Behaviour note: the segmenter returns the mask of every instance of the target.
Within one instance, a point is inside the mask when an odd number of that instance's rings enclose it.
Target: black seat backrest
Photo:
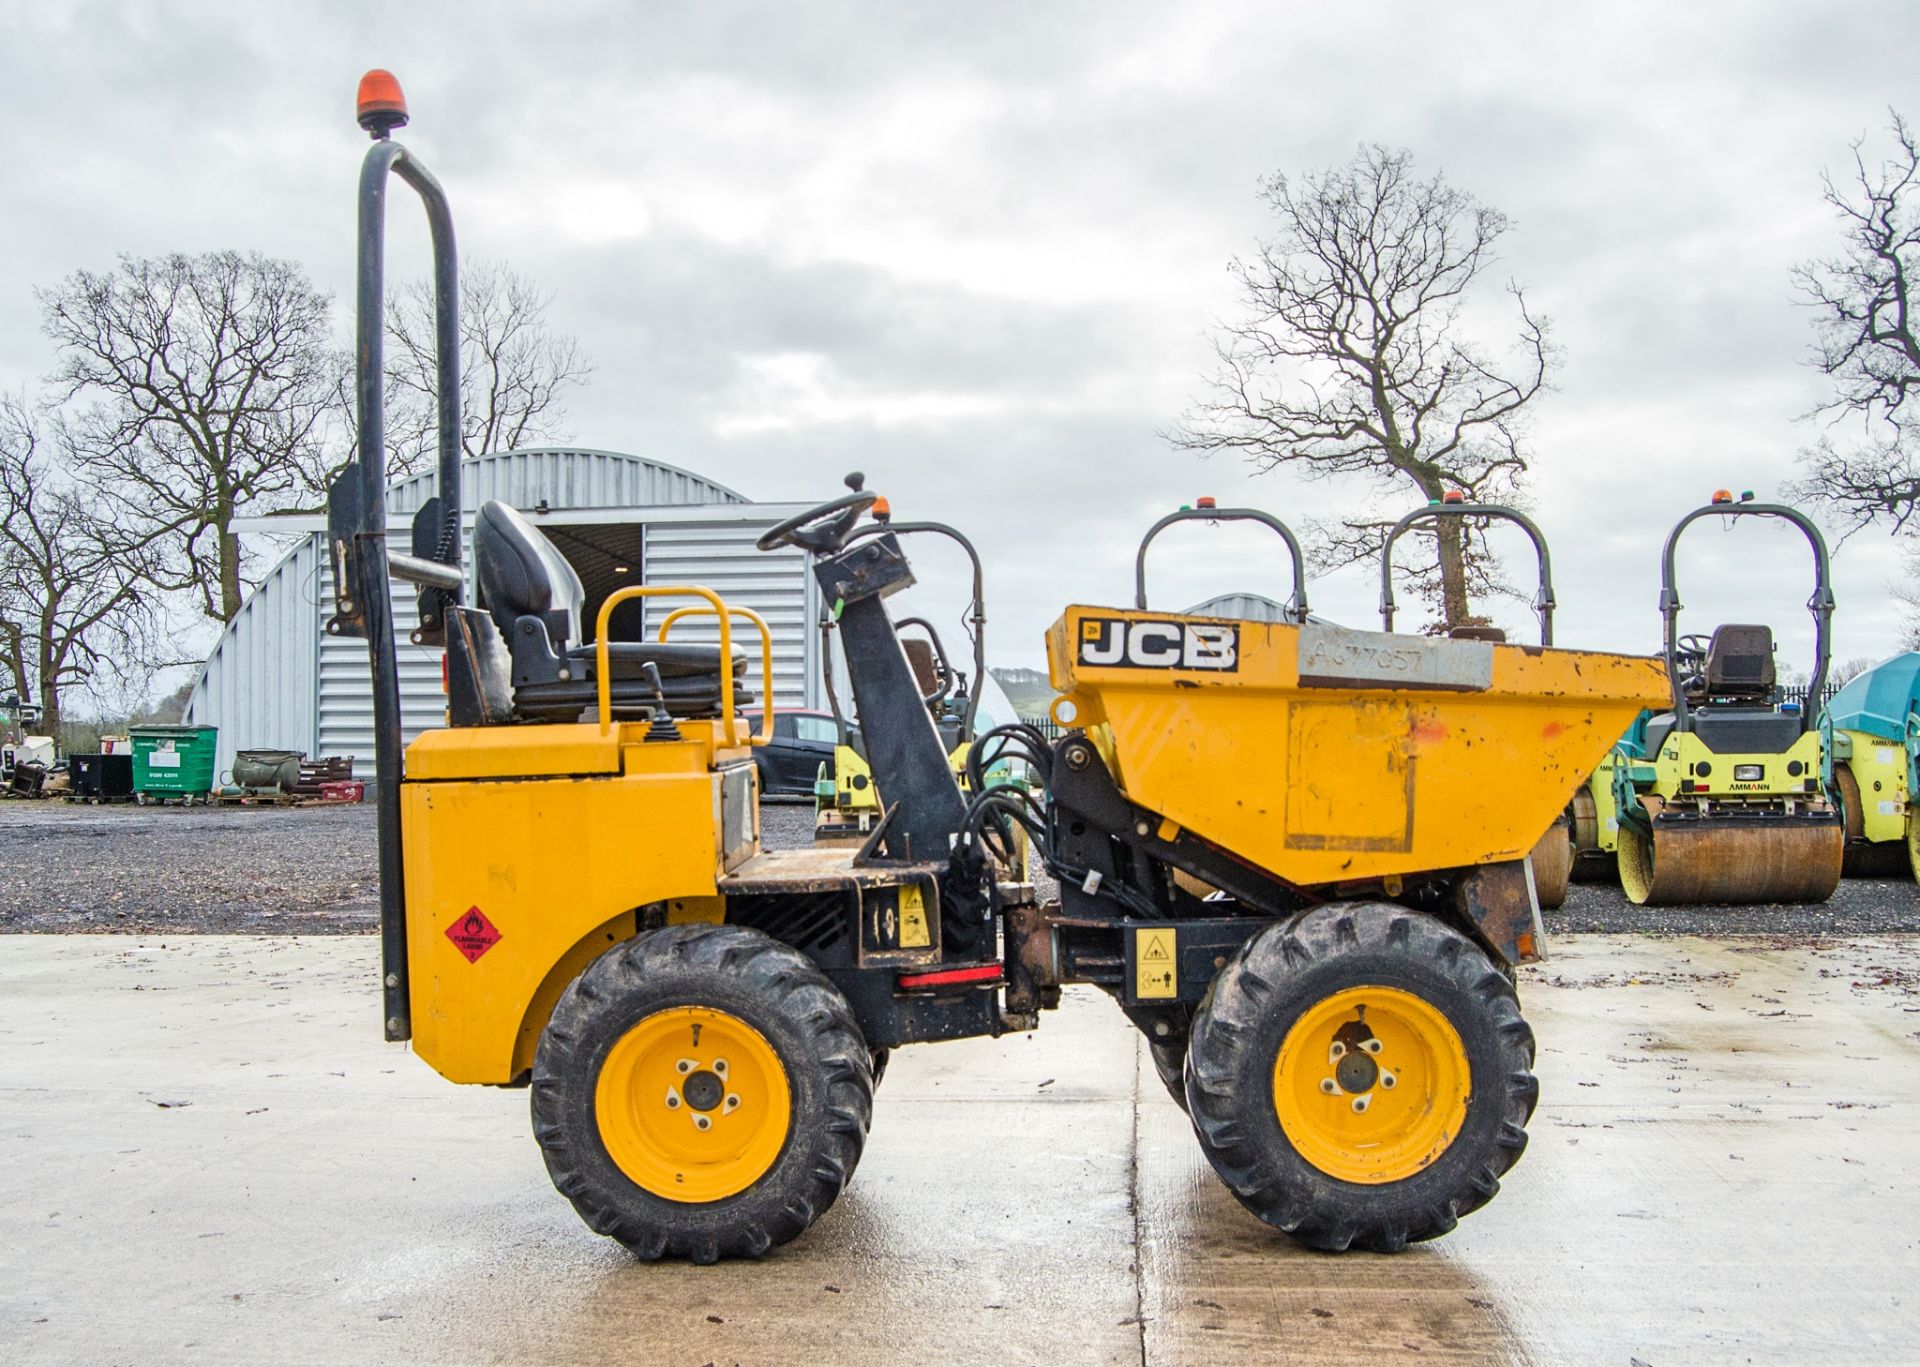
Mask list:
[[[547,538],[517,510],[498,500],[487,500],[476,513],[473,543],[476,575],[483,601],[503,635],[511,640],[517,618],[533,615],[545,619],[555,650],[582,640],[580,616],[585,593],[578,575]]]
[[[1710,641],[1704,672],[1706,696],[1764,698],[1770,696],[1775,686],[1775,667],[1771,631],[1766,625],[1728,625],[1717,627]]]

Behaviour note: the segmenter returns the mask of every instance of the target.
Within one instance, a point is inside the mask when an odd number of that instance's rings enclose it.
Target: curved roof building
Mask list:
[[[792,548],[761,554],[752,544],[764,529],[804,508],[801,504],[754,504],[732,489],[682,469],[637,455],[576,448],[541,448],[487,454],[465,462],[462,493],[467,516],[486,499],[500,499],[530,516],[574,566],[586,592],[584,620],[591,622],[608,593],[628,584],[698,583],[764,615],[774,632],[776,701],[787,706],[818,706],[817,594],[803,554]],[[334,591],[323,516],[306,518],[260,517],[235,524],[242,533],[274,536],[286,549],[225,629],[193,683],[185,718],[192,724],[220,727],[218,771],[222,781],[238,749],[271,748],[356,757],[362,774],[370,774],[373,749],[370,674],[365,641],[324,635]],[[416,620],[413,588],[396,584],[394,610],[406,737],[445,723],[440,651],[407,643]],[[395,481],[388,490],[390,526],[403,538],[417,508],[434,490],[427,473]],[[650,634],[673,602],[616,608],[612,635],[623,640]],[[675,628],[675,638],[714,639],[691,626]],[[749,671],[758,689],[757,651]],[[464,561],[472,585],[471,554]]]

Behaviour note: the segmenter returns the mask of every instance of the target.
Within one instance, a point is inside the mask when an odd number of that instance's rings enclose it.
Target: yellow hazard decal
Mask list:
[[[909,884],[901,887],[899,893],[899,945],[902,949],[930,947],[930,933],[925,910],[924,893],[920,886]]]
[[[1170,927],[1140,928],[1135,930],[1135,996],[1140,999],[1171,998],[1177,996],[1175,968],[1177,941],[1175,928]]]

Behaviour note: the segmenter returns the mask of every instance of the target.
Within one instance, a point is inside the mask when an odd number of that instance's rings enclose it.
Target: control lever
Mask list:
[[[651,661],[641,665],[641,674],[651,690],[654,698],[654,710],[645,739],[645,743],[679,741],[684,739],[668,708],[664,693],[664,688],[657,665]]]

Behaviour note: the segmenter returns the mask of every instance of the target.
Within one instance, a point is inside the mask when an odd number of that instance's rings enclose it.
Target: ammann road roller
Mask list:
[[[1450,490],[1439,500],[1404,515],[1389,531],[1382,545],[1380,609],[1383,631],[1393,632],[1396,607],[1393,582],[1393,549],[1403,534],[1414,527],[1452,517],[1480,519],[1482,526],[1491,521],[1506,521],[1519,527],[1529,538],[1535,550],[1538,575],[1536,591],[1531,605],[1539,621],[1540,646],[1552,647],[1552,624],[1556,601],[1552,585],[1550,556],[1544,535],[1533,521],[1518,510],[1502,504],[1468,502],[1460,491]],[[1572,809],[1562,811],[1534,846],[1528,860],[1539,904],[1548,910],[1564,905],[1574,858]],[[1463,626],[1452,629],[1453,638],[1506,641],[1504,630],[1490,626]]]
[[[1709,504],[1687,513],[1673,528],[1663,548],[1661,602],[1671,709],[1645,720],[1643,765],[1615,763],[1615,784],[1631,783],[1651,766],[1651,781],[1628,792],[1616,787],[1619,877],[1631,902],[1648,905],[1824,901],[1840,880],[1843,842],[1840,818],[1823,789],[1820,737],[1811,708],[1784,703],[1776,680],[1772,632],[1765,625],[1721,625],[1710,636],[1680,635],[1675,551],[1682,533],[1699,519],[1753,517],[1784,520],[1804,533],[1813,553],[1814,590],[1807,604],[1815,625],[1814,664],[1807,697],[1819,698],[1828,667],[1830,618],[1834,609],[1825,539],[1807,516],[1788,506],[1756,503],[1719,490]]]
[[[1840,809],[1845,835],[1844,874],[1855,877],[1920,876],[1920,825],[1914,817],[1912,799],[1920,773],[1920,652],[1904,652],[1865,671],[1841,688],[1823,710],[1820,724],[1830,794]]]
[[[533,1131],[554,1182],[590,1227],[646,1258],[758,1255],[800,1234],[840,1197],[865,1147],[880,1061],[906,1045],[1033,1030],[1070,984],[1106,993],[1150,1042],[1179,1052],[1196,1140],[1240,1202],[1312,1247],[1390,1250],[1441,1234],[1491,1198],[1523,1149],[1537,1091],[1513,970],[1543,949],[1525,858],[1573,785],[1664,683],[1651,659],[1096,606],[1067,606],[1046,637],[1060,738],[1019,726],[992,728],[970,750],[973,792],[962,792],[885,602],[914,579],[898,535],[853,536],[876,499],[863,483],[764,533],[762,547],[800,546],[835,613],[883,814],[861,846],[764,847],[744,703],[774,678],[766,623],[700,585],[643,584],[619,590],[585,623],[578,577],[535,526],[498,501],[473,511],[473,605],[461,565],[457,279],[450,211],[435,179],[389,135],[406,117],[393,79],[377,72],[362,86],[361,120],[376,139],[360,178],[356,459],[330,490],[329,537],[340,583],[330,630],[367,639],[374,683],[385,1032],[453,1082],[530,1087]],[[404,550],[388,545],[382,415],[383,217],[390,174],[421,193],[434,236],[441,439],[436,496],[416,515]],[[420,589],[420,639],[445,649],[448,723],[402,747],[389,577]],[[610,640],[612,609],[637,597],[680,603],[651,640]],[[1017,830],[1060,883],[1057,901],[1006,875]],[[987,783],[980,758],[1018,751],[1039,788]],[[718,645],[670,639],[688,619],[715,628]],[[760,649],[736,654],[737,627]]]

